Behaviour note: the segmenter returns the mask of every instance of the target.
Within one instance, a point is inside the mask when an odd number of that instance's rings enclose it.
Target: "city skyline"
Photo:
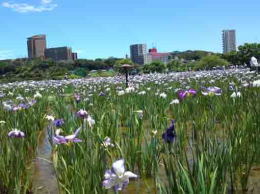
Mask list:
[[[259,42],[260,38],[260,27],[255,25],[255,21],[260,20],[259,9],[257,6],[258,0],[250,0],[246,2],[240,0],[236,1],[232,0],[228,2],[222,0],[213,3],[202,0],[194,2],[173,2],[169,0],[157,1],[151,0],[142,2],[135,0],[122,2],[118,0],[113,0],[106,2],[91,1],[87,3],[82,0],[76,2],[66,2],[59,0],[35,0],[31,1],[27,0],[21,1],[15,0],[11,1],[5,0],[0,2],[0,16],[2,19],[2,27],[0,39],[0,59],[9,58],[21,58],[27,56],[27,51],[25,39],[36,34],[46,34],[49,38],[48,47],[55,47],[68,45],[74,49],[79,54],[79,58],[87,58],[92,59],[99,58],[118,57],[123,58],[126,54],[130,54],[129,49],[129,45],[142,43],[146,43],[148,48],[157,47],[161,52],[165,52],[191,50],[204,50],[222,53],[222,39],[221,32],[225,29],[235,29],[237,33],[237,46],[241,45],[248,42]]]

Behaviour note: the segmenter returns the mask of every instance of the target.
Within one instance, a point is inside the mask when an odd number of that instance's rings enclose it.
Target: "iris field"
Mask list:
[[[236,193],[260,193],[260,76],[246,69],[223,70],[161,74],[152,74],[130,77],[130,86],[125,88],[124,77],[100,78],[54,81],[55,80],[37,82],[33,81],[0,84],[0,193],[6,194],[19,193],[42,193],[51,188],[44,188],[34,184],[36,169],[34,160],[39,159],[39,144],[43,143],[44,136],[48,140],[50,155],[47,161],[57,182],[56,187],[57,193],[86,194],[117,193],[154,193],[171,194],[180,193],[201,194]],[[46,181],[51,177],[46,176]]]

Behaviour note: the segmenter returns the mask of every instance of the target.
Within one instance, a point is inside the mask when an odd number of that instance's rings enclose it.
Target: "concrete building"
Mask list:
[[[68,60],[73,60],[73,58],[72,49],[67,47],[59,47],[55,48],[49,48],[45,50],[45,58],[47,59],[51,59],[55,61]],[[75,58],[75,55],[74,56]]]
[[[72,55],[72,60],[77,60],[78,58],[78,57],[77,53],[73,52]]]
[[[31,59],[36,58],[44,58],[45,54],[46,44],[46,35],[37,35],[27,38],[28,57]]]
[[[146,64],[146,60],[147,48],[146,44],[133,44],[135,45],[130,45],[130,55],[131,59],[134,63],[139,64],[141,65]]]
[[[236,51],[236,31],[234,30],[223,30],[222,34],[223,46],[223,53],[227,53],[232,51]]]
[[[148,64],[155,61],[159,61],[165,64],[169,63],[170,61],[170,53],[158,53],[156,48],[151,48],[153,49],[149,49],[149,53],[146,56],[147,60],[147,64]]]

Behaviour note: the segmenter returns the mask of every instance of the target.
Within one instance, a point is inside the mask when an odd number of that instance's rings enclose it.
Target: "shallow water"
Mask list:
[[[34,162],[35,167],[33,177],[33,193],[40,194],[55,194],[59,193],[58,190],[58,185],[55,173],[51,159],[52,149],[48,139],[48,137],[44,131],[40,136],[38,145],[37,156]]]
[[[130,180],[130,182],[128,186],[121,192],[119,193],[126,194],[156,194],[160,192],[156,191],[156,187],[153,179],[138,179],[136,180]],[[253,167],[250,173],[249,179],[248,182],[248,190],[243,192],[244,191],[238,190],[233,193],[234,194],[259,194],[260,192],[260,166],[258,167]],[[114,194],[113,190],[112,189],[107,193],[111,194]],[[162,174],[163,174],[163,169],[161,168],[159,173]]]
[[[44,131],[40,136],[39,140],[37,156],[34,162],[35,168],[33,178],[33,192],[37,194],[57,194],[59,193],[58,189],[58,185],[52,163],[51,159],[52,149],[50,144],[48,140],[48,137]],[[120,193],[127,194],[143,194],[147,193],[152,194],[157,194],[155,183],[153,179],[141,178],[135,180],[131,180],[127,188],[126,188]],[[248,191],[244,192],[240,190],[235,191],[235,194],[256,194],[260,193],[260,166],[254,166],[251,170],[248,182]],[[165,180],[165,176],[164,169],[162,165],[159,169],[158,175],[160,178],[160,182]],[[109,194],[114,193],[113,190],[109,190]],[[186,152],[190,153],[191,152],[188,147]],[[128,128],[124,128],[125,131]]]
[[[155,194],[159,193],[156,189],[155,183],[153,179],[144,179],[142,178],[135,181],[136,180],[130,180],[130,182],[128,186],[121,192],[124,194],[144,194],[148,193],[151,194]],[[260,166],[253,166],[251,170],[248,178],[247,191],[242,191],[241,189],[237,189],[233,194],[260,194]],[[217,130],[212,131],[210,132],[209,130],[209,134],[214,132],[219,138],[220,142],[223,142],[223,139],[227,137],[223,128],[219,123],[217,126]],[[165,167],[161,166],[158,171],[158,172],[157,176],[160,178],[160,182],[165,181],[167,181],[167,177],[165,175],[164,168]],[[189,145],[185,150],[191,166],[192,162],[192,151]],[[192,130],[190,129],[189,137],[190,145],[194,144],[193,143],[192,138]],[[144,121],[144,126],[145,124],[147,129],[152,128],[148,122],[149,121]],[[124,126],[120,128],[122,132],[123,131],[129,130],[129,128],[125,126]],[[188,125],[191,128],[192,123],[188,123]],[[115,193],[110,191],[109,194]],[[147,134],[150,135],[150,133]]]
[[[259,194],[260,192],[260,166],[254,166],[256,167],[252,167],[252,170],[251,168],[248,184],[248,189],[247,193],[250,194]]]
[[[153,180],[153,179],[139,179],[135,180],[130,180],[130,182],[128,186],[122,191],[119,193],[126,194],[156,194],[156,190],[154,181]],[[114,194],[113,190],[111,189],[109,192],[109,194]]]

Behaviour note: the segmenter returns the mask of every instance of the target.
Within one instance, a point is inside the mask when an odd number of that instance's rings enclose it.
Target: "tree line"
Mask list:
[[[197,70],[208,70],[216,67],[220,67],[232,65],[250,65],[249,60],[253,56],[260,60],[260,44],[256,43],[251,44],[247,43],[238,47],[238,51],[233,51],[226,54],[221,54],[203,51],[190,51],[180,52],[176,51],[171,53],[168,64],[165,64],[159,61],[155,61],[150,64],[140,65],[135,64],[129,59],[123,59],[111,57],[107,59],[97,59],[93,60],[83,59],[79,59],[75,61],[63,61],[55,62],[57,61],[36,59],[32,60],[26,59],[6,60],[0,61],[0,79],[4,81],[34,80],[52,79],[75,78],[85,77],[92,74],[89,73],[94,70],[103,72],[108,71],[118,73],[122,73],[122,69],[120,66],[123,64],[131,64],[133,67],[131,73],[144,73],[163,72]],[[114,75],[112,72],[108,75]],[[101,73],[96,75],[102,75]]]

